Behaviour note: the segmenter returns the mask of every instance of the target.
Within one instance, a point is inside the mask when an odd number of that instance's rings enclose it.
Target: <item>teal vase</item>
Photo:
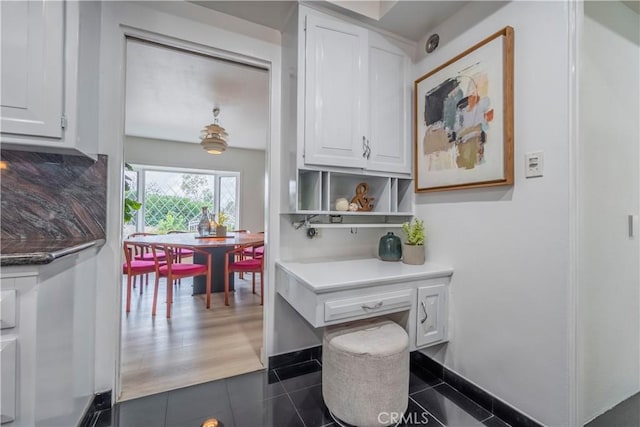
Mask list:
[[[378,250],[378,254],[381,260],[386,261],[399,261],[402,257],[402,248],[401,239],[392,232],[389,232],[385,235],[380,238]]]

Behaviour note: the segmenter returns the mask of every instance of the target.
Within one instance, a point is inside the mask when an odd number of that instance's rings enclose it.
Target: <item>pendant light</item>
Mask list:
[[[200,133],[201,145],[209,154],[220,154],[225,151],[228,146],[228,133],[219,125],[218,116],[221,110],[217,107],[213,109],[214,123],[207,126]]]

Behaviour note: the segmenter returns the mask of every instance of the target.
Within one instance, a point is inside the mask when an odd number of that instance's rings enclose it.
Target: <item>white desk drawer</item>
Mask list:
[[[333,300],[325,302],[325,313],[324,317],[326,322],[357,317],[359,318],[402,311],[411,308],[412,301],[411,296],[412,289],[408,289],[400,291],[368,295],[355,298],[337,300]]]

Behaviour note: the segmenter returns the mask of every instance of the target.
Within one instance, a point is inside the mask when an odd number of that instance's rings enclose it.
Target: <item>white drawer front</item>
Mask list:
[[[407,289],[401,291],[368,295],[355,298],[327,301],[325,304],[325,322],[358,317],[370,317],[410,309],[411,305],[411,289]]]

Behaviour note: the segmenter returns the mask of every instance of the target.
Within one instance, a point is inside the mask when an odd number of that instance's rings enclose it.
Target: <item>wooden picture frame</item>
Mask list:
[[[512,185],[514,181],[513,150],[513,91],[514,31],[512,27],[507,26],[416,80],[414,90],[414,185],[416,193],[508,185]]]

